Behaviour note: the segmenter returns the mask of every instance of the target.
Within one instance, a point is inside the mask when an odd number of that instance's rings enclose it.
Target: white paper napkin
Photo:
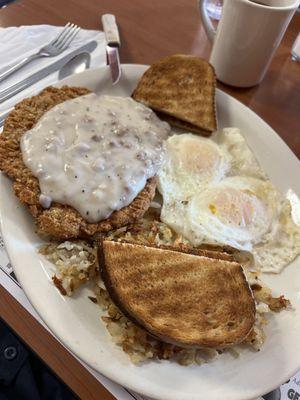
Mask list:
[[[47,44],[60,33],[63,27],[59,27],[47,25],[36,25],[32,26],[24,26],[18,27],[0,28],[0,72],[19,61],[23,58],[39,50],[42,46]],[[97,48],[91,53],[91,59],[90,68],[93,68],[105,65],[106,61],[105,46],[105,37],[103,32],[91,30],[83,30],[83,28],[72,42],[69,48],[57,57],[43,58],[34,61],[13,74],[13,75],[0,83],[0,90],[27,77],[68,54],[75,49],[95,39],[98,44]],[[48,76],[39,82],[23,91],[12,98],[0,104],[0,115],[22,99],[40,91],[43,88],[58,81],[58,71]]]

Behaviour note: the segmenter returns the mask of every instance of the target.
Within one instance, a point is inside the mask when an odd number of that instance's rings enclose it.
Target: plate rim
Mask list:
[[[231,101],[237,102],[257,119],[259,119],[260,123],[264,125],[266,129],[271,130],[273,135],[274,133],[277,140],[280,139],[280,146],[284,145],[299,164],[299,160],[289,147],[271,126],[267,123],[257,114],[247,106],[232,96],[219,89],[215,89],[218,93]],[[106,372],[98,371],[102,374],[121,385],[129,388],[143,395],[152,397],[163,400],[166,398],[162,394],[160,395],[156,392],[158,391],[146,390],[150,388],[148,387],[144,390],[138,385],[134,386],[131,381],[129,386],[127,386],[125,380],[127,378],[122,379],[116,378],[116,374],[111,374]],[[26,287],[25,289],[22,284],[22,288],[34,309],[50,330],[50,331],[57,339],[62,341],[67,348],[84,362],[90,364],[80,356],[69,344],[67,345],[63,339],[59,337],[49,325],[45,321],[39,311],[39,308],[34,306],[35,301],[32,301],[30,291],[28,293]],[[5,232],[3,230],[3,217],[0,209],[0,225],[5,245],[9,258],[14,266],[14,252],[9,251],[10,245],[7,241]],[[148,68],[149,66],[142,64],[122,64],[122,67],[134,68],[139,67]],[[81,74],[86,74],[95,70],[99,71],[110,68],[107,66],[103,66],[82,72]],[[69,76],[61,81],[56,82],[53,86],[60,86],[70,79],[73,76]],[[265,390],[270,391],[278,387],[277,382],[276,385],[271,385],[269,390],[268,388]],[[2,187],[4,173],[0,173],[0,184]],[[20,279],[18,271],[14,270],[20,283],[22,279]],[[279,385],[285,382],[289,377],[285,376]],[[300,366],[300,362],[299,360],[299,366],[292,374],[297,373]],[[171,397],[175,400],[181,400],[181,397]],[[243,397],[244,400],[252,399],[252,395],[251,397]],[[188,394],[186,399],[192,398]],[[261,394],[257,394],[258,397]],[[32,94],[27,95],[31,96]]]

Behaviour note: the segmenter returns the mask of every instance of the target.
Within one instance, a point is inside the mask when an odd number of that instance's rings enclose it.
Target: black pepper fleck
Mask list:
[[[96,297],[88,296],[88,297],[93,303],[97,304],[97,298]]]

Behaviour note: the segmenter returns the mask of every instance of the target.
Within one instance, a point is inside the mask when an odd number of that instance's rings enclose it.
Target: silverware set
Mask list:
[[[23,90],[44,78],[50,74],[61,69],[64,65],[77,55],[83,52],[91,52],[97,47],[97,43],[95,40],[84,45],[79,48],[74,50],[66,56],[45,67],[26,78],[0,91],[0,104]]]
[[[54,57],[60,54],[67,49],[80,30],[81,28],[74,24],[68,22],[65,26],[61,33],[53,40],[47,45],[42,47],[38,52],[27,57],[5,71],[0,75],[0,82],[2,81],[18,70],[32,61],[44,57]]]
[[[37,52],[25,58],[16,64],[10,67],[0,74],[0,82],[2,82],[7,78],[24,66],[32,62],[41,58],[48,58],[55,57],[67,50],[72,42],[79,32],[81,28],[73,23],[68,22],[61,31],[51,42],[44,46]],[[64,57],[54,61],[53,63],[45,67],[25,78],[6,87],[0,91],[0,104],[8,99],[54,72],[60,70],[73,59],[79,55],[90,53],[97,47],[97,41],[92,41],[74,50]],[[107,62],[110,68],[112,79],[112,84],[116,84],[119,80],[121,75],[120,63],[118,50],[120,45],[120,41],[119,34],[114,15],[110,14],[106,14],[102,16],[102,22],[107,44],[106,48]],[[4,121],[8,114],[13,109],[11,109],[0,115],[0,128]],[[67,65],[67,69],[71,73],[77,72]]]

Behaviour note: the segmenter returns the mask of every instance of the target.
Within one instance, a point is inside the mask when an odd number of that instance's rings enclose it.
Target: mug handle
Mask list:
[[[209,16],[207,12],[206,5],[206,0],[199,0],[198,4],[205,31],[208,38],[212,45],[213,43],[215,38],[216,32],[215,28],[214,28]]]

